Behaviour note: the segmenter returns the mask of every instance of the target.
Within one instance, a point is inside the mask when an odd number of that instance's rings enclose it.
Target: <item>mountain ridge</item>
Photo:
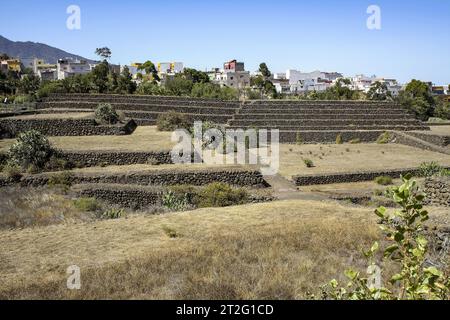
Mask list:
[[[58,48],[42,43],[38,42],[26,41],[13,41],[6,38],[0,35],[0,53],[4,53],[11,57],[22,59],[26,59],[37,58],[44,59],[45,62],[50,63],[56,63],[58,59],[67,58],[71,58],[87,60],[89,62],[94,62],[94,60],[88,59],[78,55],[70,53]]]

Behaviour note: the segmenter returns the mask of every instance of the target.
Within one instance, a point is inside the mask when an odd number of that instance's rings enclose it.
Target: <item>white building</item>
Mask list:
[[[354,90],[359,90],[367,93],[375,82],[379,82],[385,84],[389,92],[391,92],[392,96],[397,96],[402,89],[402,85],[398,83],[396,79],[378,77],[374,75],[368,77],[364,75],[360,74],[350,78],[351,83],[350,88]]]
[[[224,67],[221,71],[218,68],[214,69],[208,73],[212,81],[219,84],[223,86],[231,87],[237,89],[241,89],[250,86],[250,72],[245,70],[243,62],[238,62],[235,60],[224,63]]]
[[[66,78],[79,74],[86,74],[90,72],[91,70],[91,66],[84,60],[79,60],[71,58],[66,58],[64,59],[59,59],[57,63],[57,76],[58,80],[66,79]]]
[[[278,93],[293,94],[297,94],[304,93],[312,91],[324,91],[331,86],[333,81],[338,78],[342,76],[342,74],[334,72],[323,72],[319,71],[307,72],[302,72],[297,70],[289,69],[284,73],[274,74],[274,78],[273,82]]]

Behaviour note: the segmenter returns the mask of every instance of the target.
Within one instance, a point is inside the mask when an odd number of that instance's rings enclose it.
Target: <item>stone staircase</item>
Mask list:
[[[38,108],[42,110],[80,110],[92,110],[96,108],[99,103],[109,103],[118,110],[123,111],[126,116],[134,119],[138,125],[154,125],[158,116],[162,113],[173,111],[182,113],[192,120],[212,121],[224,124],[235,114],[240,105],[239,101],[225,101],[184,97],[149,96],[131,95],[119,95],[103,94],[99,95],[79,94],[63,94],[59,95],[52,95],[39,104]]]
[[[301,132],[316,131],[349,131],[372,130],[384,131],[391,130],[405,131],[416,130],[430,130],[420,121],[415,119],[413,115],[404,110],[401,106],[392,103],[361,101],[254,101],[245,103],[242,106],[228,123],[231,128],[279,129],[281,131],[297,131]]]

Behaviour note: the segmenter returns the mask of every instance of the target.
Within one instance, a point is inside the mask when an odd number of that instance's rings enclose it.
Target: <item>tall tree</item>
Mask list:
[[[118,85],[117,89],[119,93],[124,93],[133,94],[136,89],[136,83],[132,80],[132,76],[129,71],[129,67],[125,66],[117,80]]]
[[[152,61],[149,60],[147,61],[138,67],[138,70],[144,70],[147,75],[151,75],[153,81],[160,81],[160,80],[157,69]]]
[[[264,62],[259,65],[259,71],[264,78],[267,79],[271,77],[271,73],[269,69],[266,64],[266,62],[265,64]]]
[[[107,47],[103,47],[99,48],[96,48],[95,53],[97,55],[103,58],[105,59],[103,60],[108,60],[110,59],[112,54],[111,50]]]
[[[388,89],[386,84],[379,81],[376,81],[376,82],[372,84],[367,94],[367,98],[370,100],[386,100],[391,97],[391,93]]]

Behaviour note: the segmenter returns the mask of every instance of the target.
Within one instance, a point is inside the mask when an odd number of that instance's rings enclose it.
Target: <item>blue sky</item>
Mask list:
[[[95,58],[94,51],[97,46],[109,46],[113,53],[112,62],[126,64],[135,61],[183,61],[185,65],[203,70],[221,66],[224,61],[235,58],[246,62],[246,69],[254,71],[260,62],[266,62],[272,72],[283,72],[287,69],[337,71],[349,75],[360,73],[397,78],[403,82],[415,78],[441,84],[450,84],[450,0],[370,0],[323,0],[319,1],[287,0],[270,1],[234,0],[184,0],[145,1],[141,0],[115,1],[76,0],[68,1],[50,1],[16,0],[2,3],[2,11],[12,13],[0,18],[0,34],[14,41],[33,41],[45,43],[88,58]],[[81,30],[70,30],[66,29],[67,7],[73,3],[81,8]],[[366,27],[367,7],[373,4],[381,8],[381,30],[370,30]]]

